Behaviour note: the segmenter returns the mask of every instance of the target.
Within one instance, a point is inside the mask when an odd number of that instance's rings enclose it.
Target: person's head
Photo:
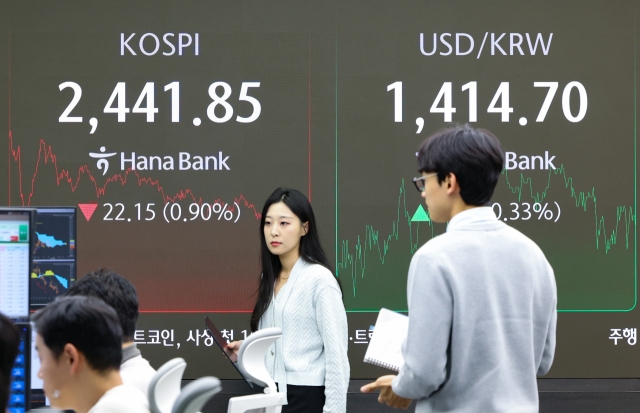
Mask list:
[[[282,268],[282,260],[302,257],[305,261],[322,265],[331,270],[331,266],[321,246],[313,210],[307,197],[295,189],[283,188],[278,188],[269,197],[263,206],[260,227],[262,273],[258,293],[258,299],[251,318],[251,331],[257,330],[259,320],[268,306],[273,292],[273,286],[279,275]]]
[[[289,255],[296,259],[305,252],[307,256],[320,245],[315,225],[315,220],[312,208],[308,200],[303,194],[296,190],[284,188],[278,188],[269,198],[263,207],[261,221],[261,246],[264,253],[263,258],[269,256],[270,260],[274,259],[283,260]]]
[[[36,347],[41,365],[37,376],[42,379],[44,391],[54,407],[61,409],[75,409],[92,390],[86,387],[109,380],[113,373],[118,373],[122,357],[122,330],[115,310],[101,300],[93,297],[74,296],[58,298],[33,316],[36,332]]]
[[[19,350],[20,337],[18,329],[7,317],[0,313],[0,411],[4,412],[8,402],[10,389],[11,373],[12,368]]]
[[[483,129],[474,129],[467,124],[441,130],[425,140],[419,148],[418,157],[419,171],[423,176],[415,182],[425,199],[431,219],[436,222],[447,222],[457,213],[472,207],[488,205],[504,165],[504,155],[498,140],[491,132]]]
[[[136,324],[139,315],[138,306],[138,299],[135,287],[125,278],[117,273],[105,268],[101,268],[93,272],[86,274],[72,285],[66,294],[68,296],[87,296],[99,298],[115,309],[120,321],[123,337],[123,342],[133,342]]]

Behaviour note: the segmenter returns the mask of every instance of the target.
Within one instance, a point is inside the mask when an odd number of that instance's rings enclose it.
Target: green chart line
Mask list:
[[[343,240],[340,245],[341,251],[341,258],[337,265],[338,272],[346,269],[350,267],[354,298],[356,295],[357,277],[364,278],[366,267],[366,261],[367,251],[372,251],[379,259],[383,265],[392,240],[398,241],[401,225],[407,224],[409,231],[411,253],[413,254],[421,245],[419,239],[419,231],[420,223],[415,221],[415,235],[412,225],[412,214],[408,211],[406,203],[406,191],[404,178],[401,183],[398,199],[398,205],[396,218],[392,223],[392,229],[389,236],[380,238],[380,231],[376,230],[372,225],[366,225],[365,229],[364,242],[358,237],[355,247],[355,254],[349,253],[349,240]],[[431,229],[431,237],[434,236],[432,223],[425,220]]]
[[[547,196],[547,192],[551,186],[551,179],[553,175],[561,175],[564,181],[565,188],[570,189],[571,196],[575,201],[575,206],[586,212],[589,201],[593,201],[595,224],[595,241],[596,249],[600,249],[600,239],[602,235],[604,242],[605,253],[608,253],[612,246],[616,245],[618,238],[619,224],[624,221],[626,248],[629,249],[629,236],[632,224],[636,220],[635,212],[632,206],[617,206],[616,211],[617,221],[614,229],[607,238],[606,232],[604,216],[598,217],[597,210],[597,201],[594,188],[586,192],[576,191],[573,185],[573,178],[567,176],[563,165],[556,169],[549,169],[549,174],[547,184],[543,191],[535,193],[534,192],[531,178],[526,178],[520,172],[520,179],[518,184],[512,185],[509,179],[508,171],[502,172],[505,176],[507,184],[512,193],[517,194],[519,203],[526,192],[535,203],[542,203]],[[525,191],[525,186],[529,187],[529,191]]]
[[[384,265],[388,251],[393,247],[392,241],[399,241],[400,229],[406,224],[410,239],[410,249],[412,255],[422,244],[419,237],[420,222],[412,221],[412,215],[407,208],[405,183],[403,178],[399,191],[396,217],[392,224],[391,233],[385,237],[380,235],[380,231],[376,229],[371,225],[366,225],[364,235],[359,235],[355,244],[355,252],[351,253],[349,240],[342,240],[340,244],[340,254],[337,266],[338,274],[349,270],[353,285],[353,297],[357,296],[357,284],[358,278],[365,278],[367,254],[371,253]],[[551,186],[551,177],[557,175],[562,176],[565,188],[569,190],[572,197],[575,201],[575,207],[587,212],[587,206],[592,200],[594,209],[595,245],[597,250],[601,247],[601,236],[604,243],[604,250],[606,254],[618,241],[618,233],[621,221],[625,234],[625,247],[629,250],[629,237],[632,225],[636,220],[635,212],[632,206],[616,206],[616,228],[607,236],[604,216],[598,216],[597,209],[597,200],[594,187],[587,191],[577,191],[574,187],[572,178],[567,176],[564,165],[554,170],[550,170],[546,187],[540,192],[534,192],[531,178],[527,178],[520,172],[518,185],[511,184],[507,170],[503,171],[508,186],[512,193],[517,195],[519,203],[525,195],[529,195],[534,202],[540,203],[546,199],[548,190]],[[431,228],[430,237],[434,237],[434,230],[431,222],[426,219],[422,219]],[[419,209],[415,215],[420,215]]]

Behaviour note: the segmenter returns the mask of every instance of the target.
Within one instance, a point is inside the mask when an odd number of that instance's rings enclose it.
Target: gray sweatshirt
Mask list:
[[[395,394],[417,400],[416,412],[490,413],[495,412],[538,412],[538,399],[536,375],[545,375],[551,367],[555,348],[556,313],[557,295],[553,271],[539,247],[523,234],[499,221],[490,207],[479,207],[456,214],[448,225],[446,233],[429,241],[417,251],[411,262],[408,279],[409,331],[402,350],[405,362],[392,386]]]

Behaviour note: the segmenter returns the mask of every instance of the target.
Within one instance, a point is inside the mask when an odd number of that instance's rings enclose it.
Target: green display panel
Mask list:
[[[635,86],[636,65],[634,13],[615,9],[598,12],[597,6],[567,7],[550,3],[544,6],[544,21],[534,17],[541,4],[504,3],[496,10],[481,3],[465,4],[463,13],[459,2],[427,3],[409,8],[388,4],[378,13],[363,14],[357,4],[339,5],[336,62],[337,94],[336,158],[337,162],[337,269],[347,291],[344,302],[351,311],[373,311],[381,306],[406,311],[405,280],[412,253],[427,241],[445,231],[445,225],[432,224],[421,210],[424,201],[409,180],[417,175],[415,150],[427,135],[449,123],[479,125],[497,134],[506,152],[506,167],[491,203],[498,217],[529,236],[541,247],[556,272],[559,311],[629,311],[636,306],[636,236],[635,207],[636,173]],[[461,13],[474,19],[460,19]]]

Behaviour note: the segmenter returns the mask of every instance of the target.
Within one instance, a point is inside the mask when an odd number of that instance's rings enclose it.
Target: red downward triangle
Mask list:
[[[88,222],[90,220],[98,205],[97,203],[92,203],[94,204],[78,204],[79,207]]]

